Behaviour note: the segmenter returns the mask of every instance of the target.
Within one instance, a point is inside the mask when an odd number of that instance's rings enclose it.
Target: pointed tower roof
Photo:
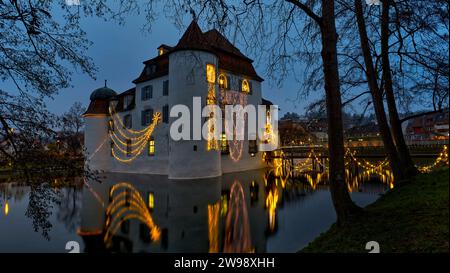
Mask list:
[[[205,38],[200,28],[195,20],[193,20],[190,24],[178,43],[174,48],[174,51],[184,49],[195,49],[200,50],[211,51],[211,49],[208,42]]]

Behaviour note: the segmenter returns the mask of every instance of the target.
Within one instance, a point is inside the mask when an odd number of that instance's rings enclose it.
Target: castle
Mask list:
[[[245,56],[222,35],[215,29],[203,33],[196,22],[192,21],[178,43],[173,47],[163,44],[158,47],[158,56],[144,62],[144,67],[140,75],[133,82],[135,86],[124,92],[119,94],[106,86],[95,90],[90,97],[90,104],[84,115],[86,127],[85,132],[86,165],[92,170],[111,172],[167,175],[169,179],[190,179],[216,177],[226,173],[264,168],[263,154],[259,149],[259,140],[245,140],[239,141],[227,140],[225,134],[220,135],[220,139],[181,140],[175,141],[170,136],[170,125],[176,118],[170,116],[170,107],[177,105],[185,105],[192,112],[197,111],[193,107],[193,97],[200,97],[202,106],[213,104],[218,105],[223,109],[224,105],[270,105],[271,103],[262,98],[261,89],[262,78],[258,76],[252,64],[252,60]],[[212,124],[211,131],[215,130]]]

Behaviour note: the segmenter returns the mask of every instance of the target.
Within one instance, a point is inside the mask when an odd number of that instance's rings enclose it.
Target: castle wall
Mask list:
[[[193,110],[193,97],[201,97],[201,105],[203,108],[206,104],[206,96],[208,92],[208,83],[206,79],[206,64],[213,64],[218,71],[218,60],[216,56],[210,53],[199,51],[178,51],[169,54],[169,91],[171,94],[169,97],[169,105],[172,107],[178,104],[186,105],[190,109],[191,117],[191,127],[196,117]],[[220,151],[207,151],[207,141],[202,138],[199,140],[185,140],[175,141],[169,138],[169,178],[174,179],[199,178],[221,176]],[[179,118],[170,118],[171,123]],[[194,132],[191,128],[191,139]],[[202,125],[206,119],[202,118]]]

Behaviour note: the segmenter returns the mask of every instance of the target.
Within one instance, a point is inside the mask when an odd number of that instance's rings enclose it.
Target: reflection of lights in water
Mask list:
[[[227,216],[226,217],[224,251],[226,253],[244,253],[255,252],[251,244],[250,224],[248,216],[247,206],[246,205],[244,191],[239,181],[235,181],[231,188],[230,198]]]
[[[9,213],[9,205],[8,201],[6,201],[4,209],[4,214],[7,216]]]
[[[274,231],[276,222],[276,211],[279,198],[279,192],[278,188],[275,184],[269,191],[266,198],[265,205],[268,213],[269,221],[269,227],[270,231]]]
[[[219,251],[218,231],[219,227],[219,216],[220,204],[219,202],[217,203],[212,205],[208,205],[207,207],[208,213],[208,229],[209,249],[209,253],[218,253]]]
[[[105,207],[104,201],[103,200],[98,194],[91,186],[88,182],[84,176],[83,178],[83,182],[84,184],[94,197],[101,205],[103,207]]]
[[[146,204],[138,190],[134,188],[131,184],[122,182],[113,186],[110,191],[110,195],[113,199],[106,209],[106,213],[107,217],[106,224],[107,229],[103,240],[109,244],[113,235],[114,236],[123,223],[131,219],[137,219],[146,224],[150,231],[150,236],[153,241],[159,241],[161,233],[159,227],[155,224],[148,208]],[[120,191],[121,192],[114,196],[114,193]]]

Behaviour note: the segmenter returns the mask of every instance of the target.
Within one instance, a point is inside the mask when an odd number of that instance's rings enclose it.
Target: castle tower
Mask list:
[[[200,122],[197,112],[201,112],[204,106],[210,103],[207,99],[208,95],[214,93],[217,98],[215,78],[217,78],[218,62],[218,57],[212,52],[199,27],[194,20],[188,28],[178,43],[169,54],[169,103],[170,107],[180,104],[187,106],[190,111],[190,129],[191,139],[193,139],[194,134],[202,134],[193,128],[194,122],[200,123],[201,127],[208,118],[202,118]],[[175,141],[171,138],[169,140],[169,178],[174,179],[181,178],[185,179],[192,178],[201,178],[221,176],[221,164],[220,149],[209,149],[207,140],[200,136],[200,140],[183,140]],[[193,97],[201,97],[201,110],[193,106]],[[179,118],[171,118],[171,123],[177,119]],[[209,76],[207,80],[207,69]]]
[[[85,152],[85,166],[91,170],[98,170],[109,171],[111,167],[111,161],[112,163],[110,140],[108,132],[108,124],[110,120],[109,107],[109,101],[112,97],[116,96],[116,92],[107,87],[105,82],[105,87],[99,88],[93,91],[90,97],[90,103],[88,109],[83,115],[85,122],[85,136],[84,143],[86,151]]]

